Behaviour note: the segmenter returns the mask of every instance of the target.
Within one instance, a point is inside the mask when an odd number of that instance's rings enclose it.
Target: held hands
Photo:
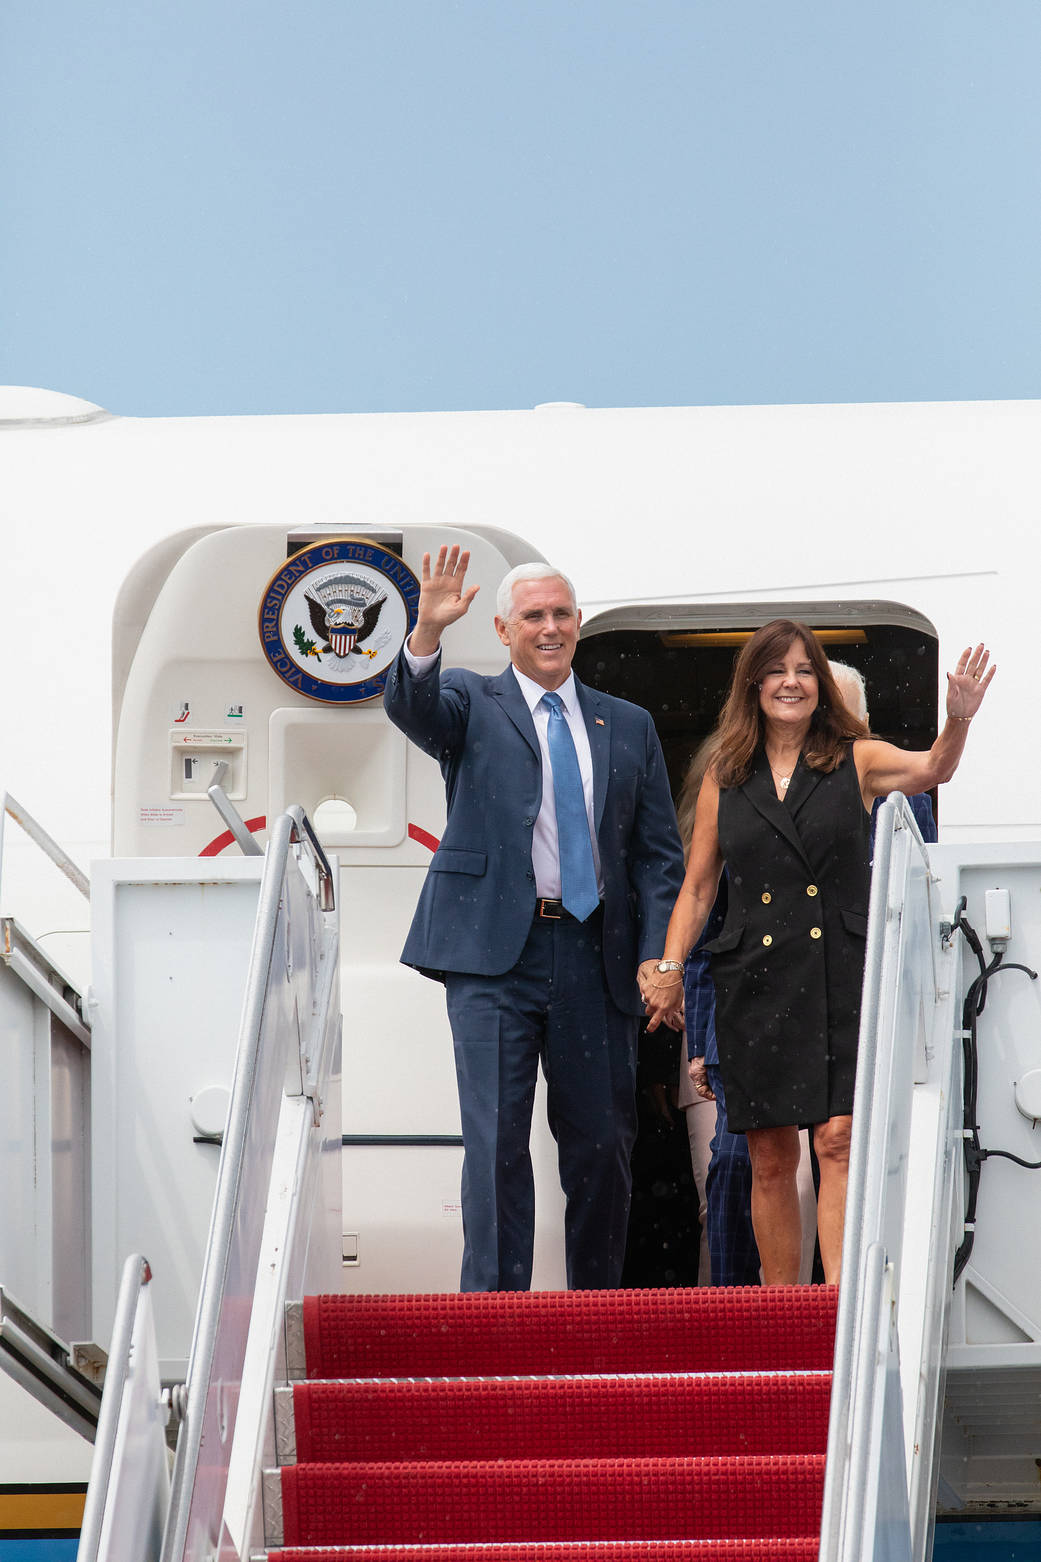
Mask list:
[[[652,959],[643,961],[638,968],[638,982],[648,1021],[647,1030],[652,1033],[663,1023],[678,1031],[683,1031],[683,978],[680,972],[659,973],[656,969],[657,961]]]
[[[965,722],[969,721],[979,708],[997,667],[993,665],[987,670],[990,652],[980,643],[974,649],[966,648],[960,657],[954,674],[948,673],[946,712],[949,719]]]
[[[427,655],[437,650],[444,629],[465,615],[479,589],[477,585],[464,590],[465,577],[470,558],[469,550],[461,550],[458,545],[442,545],[432,569],[430,553],[423,556],[418,619],[409,641],[410,650],[417,656]]]
[[[705,1100],[715,1100],[715,1096],[708,1083],[707,1068],[704,1056],[696,1056],[689,1059],[688,1064],[688,1073],[697,1095]]]

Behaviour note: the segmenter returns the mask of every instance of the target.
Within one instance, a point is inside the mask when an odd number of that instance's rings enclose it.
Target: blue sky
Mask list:
[[[127,415],[523,407],[554,398],[613,405],[1039,397],[1041,393],[1041,110],[1041,9],[1036,0],[788,0],[293,0],[187,0],[145,7],[137,0],[9,5],[0,14],[0,383],[36,384],[82,396]]]

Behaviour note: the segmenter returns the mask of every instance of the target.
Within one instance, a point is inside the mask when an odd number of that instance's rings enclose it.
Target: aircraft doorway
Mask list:
[[[937,735],[938,644],[935,628],[915,610],[896,603],[788,603],[702,607],[657,604],[616,609],[591,617],[584,626],[573,664],[580,679],[595,688],[639,703],[651,713],[661,740],[675,793],[696,745],[713,730],[726,692],[737,650],[751,632],[774,617],[789,617],[806,623],[822,637],[828,656],[856,667],[865,677],[872,732],[905,748],[928,748]]]
[[[674,797],[678,794],[691,756],[716,725],[739,647],[753,630],[777,616],[807,623],[820,637],[830,658],[857,668],[865,678],[872,732],[904,748],[928,748],[937,734],[938,643],[935,628],[921,615],[899,603],[788,603],[693,606],[633,605],[588,618],[573,661],[577,676],[588,685],[643,706],[652,716],[663,747]],[[675,1033],[641,1037],[638,1065],[639,1129],[633,1156],[633,1199],[624,1282],[629,1287],[697,1284],[700,1229],[684,1112],[675,1106],[675,1089],[686,1050]]]

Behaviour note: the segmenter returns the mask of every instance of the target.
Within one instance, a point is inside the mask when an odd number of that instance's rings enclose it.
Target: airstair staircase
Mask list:
[[[146,1263],[128,1260],[117,1315],[79,1562],[377,1562],[627,1561],[631,1558],[819,1558],[819,1562],[927,1562],[938,1503],[949,1512],[966,1492],[979,1509],[996,1479],[1003,1506],[1037,1482],[1030,1438],[986,1450],[958,1435],[968,1393],[988,1406],[1038,1368],[1041,1334],[1030,1334],[1034,1244],[1012,1244],[995,1215],[969,1233],[963,1198],[963,1031],[953,1017],[966,980],[960,929],[940,895],[966,895],[970,918],[982,926],[984,893],[998,873],[1032,920],[1023,944],[1041,946],[1038,865],[1029,848],[997,847],[969,873],[953,855],[938,879],[902,799],[883,805],[876,841],[841,1291],[823,1287],[423,1296],[333,1294],[338,1283],[339,1173],[336,876],[298,810],[277,821],[264,863],[247,993],[187,1377],[162,1403],[181,1420],[169,1479]],[[1031,1166],[1029,1123],[980,1088],[997,1155]],[[997,1294],[990,1273],[1007,1286],[1025,1343],[976,1339],[981,1300]],[[973,1235],[976,1246],[952,1308],[954,1252]],[[1012,1273],[1006,1250],[1014,1245],[1032,1260]],[[940,1458],[945,1386],[953,1412]],[[1020,965],[1020,1002],[1037,1002]],[[1000,1040],[998,1004],[987,1020]]]
[[[281,1468],[264,1474],[265,1529],[271,1562],[460,1562],[517,1562],[521,1559],[749,1558],[815,1559],[818,1554],[837,1290],[794,1287],[428,1296],[317,1296],[288,1308],[288,1360],[299,1380],[276,1390],[275,1427]]]

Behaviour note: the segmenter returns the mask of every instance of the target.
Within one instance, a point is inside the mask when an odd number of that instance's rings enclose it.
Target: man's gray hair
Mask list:
[[[857,669],[845,663],[829,660],[829,666],[849,709],[867,724],[868,712],[865,681],[862,673]],[[846,698],[847,692],[850,697]]]
[[[498,588],[496,600],[496,615],[505,622],[509,620],[513,611],[513,591],[516,583],[527,580],[558,579],[563,581],[569,592],[573,608],[577,611],[577,600],[574,586],[568,577],[561,571],[545,562],[532,562],[517,566],[504,577]]]

